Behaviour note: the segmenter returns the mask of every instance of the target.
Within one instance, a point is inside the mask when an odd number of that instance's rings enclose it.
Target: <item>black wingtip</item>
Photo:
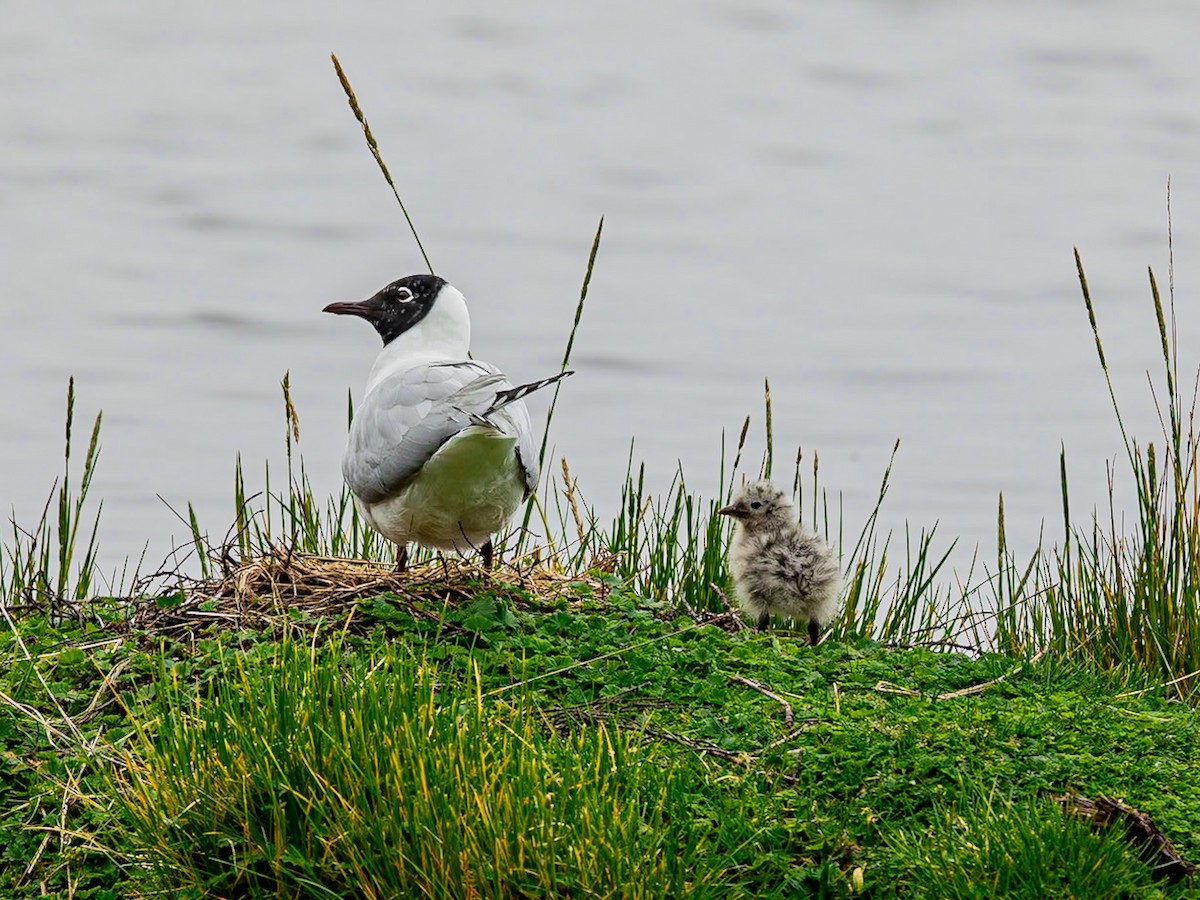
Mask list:
[[[520,385],[504,391],[497,392],[496,398],[483,415],[487,415],[511,403],[521,399],[536,391],[555,383],[570,375],[574,374],[573,370],[566,370],[553,376],[541,380]]]

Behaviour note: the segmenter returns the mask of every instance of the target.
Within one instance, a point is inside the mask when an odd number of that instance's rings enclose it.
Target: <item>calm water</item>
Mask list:
[[[1166,179],[1172,178],[1180,346],[1190,369],[1200,320],[1191,300],[1200,264],[1200,5],[1181,3],[707,2],[531,4],[270,3],[172,6],[144,1],[76,6],[70,18],[51,4],[11,6],[0,29],[0,212],[5,237],[0,279],[0,508],[32,520],[60,469],[63,393],[74,373],[82,419],[105,410],[102,463],[92,490],[104,499],[103,546],[109,565],[150,541],[154,557],[185,531],[157,495],[182,510],[189,499],[214,534],[229,524],[235,453],[256,473],[283,450],[279,379],[289,369],[303,428],[301,448],[318,492],[337,490],[347,388],[360,389],[378,341],[366,325],[319,314],[330,300],[359,298],[422,265],[398,210],[364,146],[327,58],[335,50],[348,70],[437,269],[467,294],[475,321],[475,353],[522,379],[548,375],[558,364],[598,216],[607,222],[591,296],[555,423],[555,440],[593,504],[612,511],[632,437],[655,491],[665,490],[680,461],[693,489],[713,492],[724,432],[754,415],[752,457],[762,453],[761,382],[771,379],[779,459],[818,450],[824,486],[843,494],[848,531],[858,530],[895,440],[902,442],[883,521],[928,526],[991,552],[997,494],[1003,490],[1013,545],[1031,548],[1042,520],[1058,535],[1058,451],[1066,443],[1077,513],[1105,496],[1105,461],[1120,449],[1073,270],[1071,246],[1081,247],[1131,430],[1153,436],[1144,371],[1156,363],[1145,267],[1167,280]]]

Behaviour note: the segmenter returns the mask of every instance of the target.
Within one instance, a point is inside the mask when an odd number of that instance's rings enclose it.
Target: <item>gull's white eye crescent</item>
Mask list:
[[[410,302],[414,297],[413,293],[409,288],[401,286],[401,287],[396,288],[396,299],[401,302],[404,303]]]

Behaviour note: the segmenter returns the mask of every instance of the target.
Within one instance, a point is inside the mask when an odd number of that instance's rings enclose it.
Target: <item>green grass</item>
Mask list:
[[[1094,832],[1088,824],[1065,815],[1060,805],[1048,799],[1004,796],[994,789],[969,791],[951,803],[937,805],[938,819],[922,833],[904,828],[891,837],[891,847],[905,863],[904,876],[912,895],[975,900],[1060,897],[1159,898],[1170,896],[1120,835],[1112,831]]]
[[[469,896],[472,884],[487,896],[616,896],[632,882],[643,896],[781,896],[800,886],[846,896],[856,867],[871,890],[886,896],[929,854],[961,852],[957,843],[936,838],[949,806],[998,841],[1023,839],[1058,860],[1087,847],[1122,864],[1078,885],[1150,884],[1150,872],[1130,848],[1046,813],[1045,793],[1069,789],[1126,796],[1185,836],[1200,833],[1200,796],[1180,800],[1177,782],[1200,763],[1200,722],[1160,700],[1112,699],[1113,681],[1036,667],[977,696],[938,702],[935,694],[985,682],[1009,670],[1006,658],[976,662],[928,652],[827,647],[828,653],[659,620],[628,596],[566,614],[467,611],[477,630],[414,641],[419,619],[399,623],[365,649],[284,647],[267,665],[239,666],[196,702],[177,678],[151,705],[157,732],[131,751],[137,761],[117,783],[165,888],[205,886],[227,895],[257,884],[262,895],[309,896],[300,885],[318,882],[334,896]],[[1013,802],[976,807],[983,777],[1003,785]],[[734,678],[750,678],[788,700],[795,718],[786,726],[779,704]],[[919,692],[915,698],[876,689],[880,673]],[[1100,691],[1111,700],[1098,708],[1091,698]]]
[[[97,576],[96,551],[96,530],[102,507],[97,505],[89,532],[82,532],[86,498],[99,456],[99,438],[102,416],[99,412],[95,418],[83,464],[79,491],[73,495],[71,488],[75,393],[73,376],[67,388],[63,474],[52,490],[37,522],[30,528],[21,527],[15,520],[11,521],[12,534],[0,556],[0,596],[6,616],[11,608],[44,607],[50,604],[84,600],[90,596]],[[81,558],[77,558],[81,536],[86,540]]]
[[[1118,525],[1123,513],[1112,504],[1106,517],[1094,513],[1086,526],[1074,525],[1069,511],[1065,453],[1061,459],[1064,542],[1033,561],[1031,575],[998,611],[998,635],[1001,645],[1019,651],[1040,648],[1077,660],[1086,659],[1106,667],[1135,666],[1153,674],[1179,696],[1195,701],[1200,685],[1200,437],[1196,430],[1197,379],[1190,397],[1181,393],[1173,295],[1166,313],[1152,270],[1149,274],[1149,286],[1162,356],[1162,380],[1151,396],[1162,429],[1161,440],[1143,443],[1128,433],[1111,378],[1094,305],[1078,251],[1077,270],[1100,363],[1124,442],[1128,476],[1136,490],[1135,526],[1128,532]]]
[[[622,885],[637,884],[641,896],[670,897],[712,893],[728,881],[712,824],[691,814],[691,798],[700,787],[696,767],[678,766],[635,731],[599,725],[560,737],[518,693],[512,703],[483,697],[480,674],[443,672],[398,642],[349,658],[286,644],[268,671],[241,665],[193,701],[190,689],[172,680],[147,712],[156,727],[126,758],[128,769],[114,784],[151,871],[165,889],[207,890],[219,895],[321,897],[610,896]],[[740,814],[729,796],[718,799],[715,815]]]
[[[730,631],[677,614],[611,580],[565,585],[557,599],[526,598],[478,583],[475,601],[445,608],[436,598],[363,597],[356,637],[330,621],[295,621],[282,642],[269,632],[223,629],[172,638],[133,635],[82,651],[80,637],[0,676],[0,688],[44,717],[46,727],[13,708],[0,708],[8,796],[0,804],[0,895],[132,897],[166,891],[188,897],[471,896],[472,885],[484,896],[976,896],[933,886],[974,882],[979,871],[1001,878],[1057,878],[1059,861],[1077,853],[1109,861],[1092,872],[1069,872],[1069,896],[1105,897],[1113,883],[1138,892],[1151,883],[1151,869],[1111,834],[1094,834],[1055,813],[1050,794],[1114,795],[1153,816],[1187,859],[1200,858],[1200,717],[1144,678],[1051,660],[1026,661],[833,641],[814,650],[785,635]],[[1187,886],[1162,883],[1162,897],[1196,896]],[[47,699],[34,668],[63,706],[62,716]],[[63,715],[78,723],[74,740]]]

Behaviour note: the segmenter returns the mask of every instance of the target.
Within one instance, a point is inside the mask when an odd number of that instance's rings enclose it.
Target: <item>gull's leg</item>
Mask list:
[[[758,630],[763,631],[767,630],[770,620],[770,615],[769,611],[764,609],[757,618],[757,626]]]
[[[815,647],[819,643],[820,633],[820,623],[815,619],[810,618],[808,622],[808,631],[811,645]]]
[[[398,573],[406,570],[408,561],[407,544],[397,544],[395,571]]]
[[[490,538],[483,543],[481,550],[482,562],[485,570],[491,570],[494,558],[494,547]]]

